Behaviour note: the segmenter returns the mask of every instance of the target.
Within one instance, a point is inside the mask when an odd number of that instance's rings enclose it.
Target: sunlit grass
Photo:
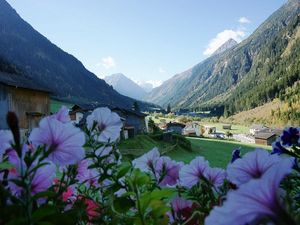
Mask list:
[[[192,152],[180,151],[176,150],[169,153],[168,155],[175,160],[180,161],[187,163],[193,159],[198,156],[203,156],[209,161],[211,166],[221,167],[225,168],[230,161],[231,157],[232,150],[241,147],[241,153],[244,154],[257,148],[262,148],[266,149],[271,150],[271,146],[264,146],[252,144],[248,144],[237,142],[222,140],[211,139],[203,138],[188,138],[192,144]]]

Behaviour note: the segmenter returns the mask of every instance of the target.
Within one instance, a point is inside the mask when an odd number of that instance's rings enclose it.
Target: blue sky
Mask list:
[[[240,42],[248,36],[273,12],[283,4],[286,0],[143,0],[20,0],[7,0],[26,21],[55,44],[76,57],[90,70],[100,77],[120,72],[136,81],[150,81],[158,83],[167,79],[177,73],[183,72],[204,59],[227,38],[233,37]]]

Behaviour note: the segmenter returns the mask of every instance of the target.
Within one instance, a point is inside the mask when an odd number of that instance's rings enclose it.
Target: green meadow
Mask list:
[[[241,153],[244,154],[257,148],[263,148],[271,151],[271,146],[264,146],[231,141],[205,138],[188,138],[192,145],[192,151],[188,151],[184,149],[179,146],[164,142],[160,141],[156,141],[146,135],[139,135],[132,139],[121,141],[119,147],[121,151],[125,156],[129,155],[131,159],[139,156],[150,150],[154,147],[158,147],[163,154],[170,156],[174,160],[183,162],[188,163],[196,157],[201,156],[205,157],[210,163],[211,166],[217,167],[221,167],[225,168],[231,159],[231,154],[234,149],[239,148],[241,149]]]

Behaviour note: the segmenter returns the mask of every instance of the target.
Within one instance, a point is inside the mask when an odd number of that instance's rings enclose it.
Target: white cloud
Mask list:
[[[244,24],[250,24],[251,22],[248,18],[244,17],[241,17],[238,21],[239,23]]]
[[[160,67],[158,70],[159,73],[166,73],[166,69],[165,71],[164,69]]]
[[[139,85],[150,84],[154,87],[153,88],[160,86],[163,82],[162,80],[148,80],[146,81],[142,80],[138,80],[140,81],[134,81]]]
[[[100,63],[96,64],[97,66],[101,66],[101,65],[107,69],[113,68],[116,67],[116,63],[113,57],[110,56],[102,58]]]
[[[210,41],[206,49],[203,53],[204,55],[209,56],[215,52],[219,47],[231,38],[238,42],[241,42],[242,40],[246,35],[244,31],[240,29],[235,30],[229,29],[227,30],[225,30],[217,34],[217,36]]]
[[[147,80],[146,83],[148,83],[152,84],[154,88],[159,86],[164,82],[161,80]]]

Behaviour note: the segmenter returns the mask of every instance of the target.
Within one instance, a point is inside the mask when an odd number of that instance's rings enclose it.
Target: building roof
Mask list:
[[[134,115],[138,117],[142,117],[143,118],[147,116],[147,115],[141,112],[130,109],[128,109],[117,107],[111,108],[112,111],[120,111],[124,113],[125,114],[130,114]]]
[[[91,111],[97,108],[102,107],[107,107],[111,109],[113,107],[106,104],[97,103],[93,102],[95,103],[91,102],[93,103],[80,103],[76,104],[72,107],[72,111],[82,110],[83,111]]]
[[[102,107],[108,107],[110,110],[115,111],[119,111],[125,114],[131,114],[140,117],[146,117],[146,114],[142,113],[143,112],[134,111],[134,110],[117,107],[112,106],[107,104],[95,103],[82,103],[84,104],[79,103],[81,104],[76,104],[72,107],[72,111],[91,111],[97,108]],[[120,114],[119,116],[121,116]]]
[[[260,132],[255,135],[255,139],[262,139],[266,140],[274,136],[276,136],[276,134],[272,132]]]
[[[24,75],[7,73],[2,71],[0,71],[0,83],[4,84],[5,85],[14,87],[19,88],[17,87],[22,88],[46,92],[50,93],[51,91],[48,89],[39,84],[37,81],[30,78]]]
[[[186,125],[181,123],[175,122],[169,122],[167,125],[167,127],[174,126],[178,126],[184,128],[185,126]]]
[[[279,136],[283,133],[283,129],[279,129],[275,128],[276,129],[270,129],[270,131],[278,136]]]
[[[250,128],[250,129],[259,130],[266,129],[267,127],[263,125],[255,124],[253,124]]]

